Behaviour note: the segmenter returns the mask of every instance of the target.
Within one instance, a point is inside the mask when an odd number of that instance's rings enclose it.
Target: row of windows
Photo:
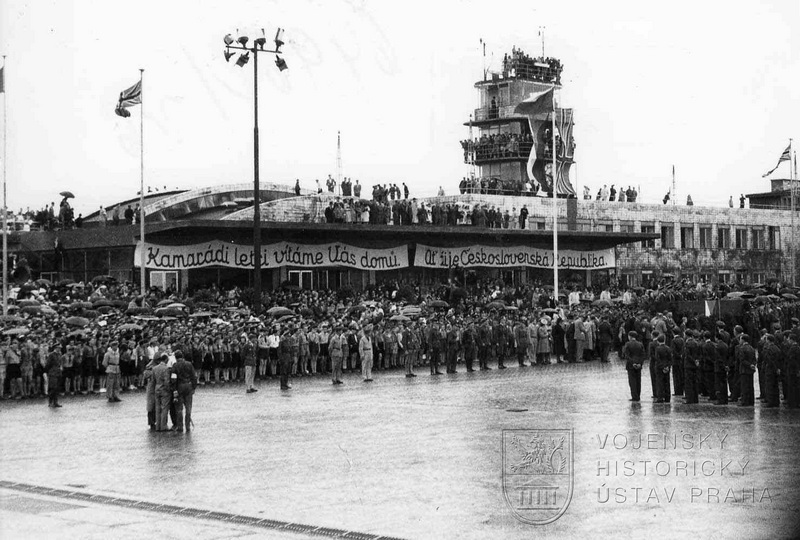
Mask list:
[[[768,275],[764,272],[750,272],[746,270],[737,270],[735,271],[724,271],[716,272],[712,271],[702,272],[695,274],[683,274],[678,276],[680,279],[687,278],[693,283],[701,282],[706,283],[734,284],[764,283]],[[639,286],[648,287],[657,285],[659,279],[653,271],[647,270],[635,273],[627,271],[623,271],[619,276],[619,281],[622,286],[630,287]]]
[[[661,230],[661,247],[667,249],[678,247],[685,249],[699,248],[704,249],[726,249],[781,250],[780,227],[754,228],[749,229],[741,227],[730,228],[724,227],[717,228],[716,240],[712,235],[713,229],[709,226],[699,226],[698,244],[695,244],[694,227],[680,227],[680,233],[679,244],[676,244],[674,227],[664,226]],[[655,232],[654,226],[642,226],[642,232]],[[655,247],[654,241],[647,241],[642,243],[646,247]],[[751,238],[748,246],[748,236]]]

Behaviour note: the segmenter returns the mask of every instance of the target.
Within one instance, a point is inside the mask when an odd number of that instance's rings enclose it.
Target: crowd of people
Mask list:
[[[482,136],[473,140],[462,140],[461,143],[464,154],[464,163],[475,163],[487,160],[518,157],[528,157],[534,144],[530,133],[526,132],[522,134],[512,133],[502,133]]]
[[[245,291],[208,289],[190,295],[166,294],[154,289],[143,299],[130,284],[42,284],[23,288],[17,299],[15,314],[3,317],[4,337],[0,359],[0,395],[4,400],[49,397],[49,406],[60,407],[59,396],[100,393],[115,404],[123,392],[146,391],[150,426],[157,431],[166,429],[166,417],[180,408],[186,416],[172,419],[175,429],[188,429],[191,424],[191,393],[205,385],[243,384],[247,393],[258,391],[255,381],[280,380],[280,389],[290,390],[292,378],[329,376],[333,384],[342,384],[342,372],[356,372],[368,384],[376,372],[397,369],[414,378],[421,369],[437,377],[441,372],[474,371],[508,367],[589,361],[610,362],[616,350],[628,369],[632,400],[640,400],[642,371],[649,371],[654,398],[667,403],[672,395],[685,395],[686,403],[696,403],[698,394],[723,405],[740,399],[742,406],[752,405],[753,372],[758,372],[759,396],[769,407],[780,405],[780,393],[789,407],[797,407],[800,382],[800,302],[788,298],[751,302],[738,314],[719,318],[662,310],[651,295],[613,289],[595,290],[572,290],[560,308],[547,286],[505,287],[498,283],[478,281],[468,289],[455,282],[427,288],[408,283],[392,283],[370,288],[362,293],[282,289],[264,297],[265,314],[255,317],[245,305]]]
[[[513,47],[511,55],[505,54],[502,63],[502,69],[504,78],[515,77],[534,80],[550,84],[561,84],[560,78],[563,67],[559,59],[550,57],[531,57],[526,54],[520,49]]]

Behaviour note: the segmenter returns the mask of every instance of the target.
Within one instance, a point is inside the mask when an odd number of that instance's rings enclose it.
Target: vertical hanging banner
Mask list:
[[[391,270],[409,267],[408,246],[402,245],[391,248],[363,248],[340,243],[309,245],[285,242],[261,246],[261,268],[273,268],[285,266],[312,268],[322,266],[342,266],[364,270]],[[252,245],[239,245],[216,240],[207,243],[190,245],[173,246],[146,244],[144,251],[145,266],[149,269],[166,270],[180,270],[219,266],[246,269],[255,268],[254,250]],[[135,248],[134,263],[138,267],[143,247],[140,241]]]
[[[524,266],[549,269],[553,267],[553,251],[525,246],[516,246],[500,247],[476,245],[461,247],[433,247],[417,244],[414,261],[414,267],[439,268],[468,267],[513,267]],[[582,270],[615,268],[616,264],[614,248],[586,251],[558,250],[558,268]]]

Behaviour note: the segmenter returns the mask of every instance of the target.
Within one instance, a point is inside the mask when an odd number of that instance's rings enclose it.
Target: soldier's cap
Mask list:
[[[739,325],[736,325],[734,328],[734,332],[744,333],[743,332],[743,327]]]
[[[660,343],[665,343],[666,340],[664,335],[663,334],[659,334],[657,338],[657,341]]]
[[[720,328],[725,328],[726,325],[725,324],[723,321],[717,321],[716,325]]]
[[[704,339],[710,339],[712,336],[712,334],[708,331],[704,331],[702,335]]]
[[[749,343],[750,341],[750,336],[747,334],[741,334],[740,337],[740,339],[744,341]]]
[[[184,358],[183,352],[180,350],[176,350],[178,351],[175,351],[174,355],[176,359]]]
[[[792,323],[796,324],[800,324],[800,319],[799,319],[796,317],[792,317],[791,320]]]
[[[160,351],[158,355],[158,358],[168,358],[168,352],[165,350],[161,351]]]
[[[628,335],[629,338],[638,339],[639,337],[638,333],[635,331],[630,331],[629,330]]]

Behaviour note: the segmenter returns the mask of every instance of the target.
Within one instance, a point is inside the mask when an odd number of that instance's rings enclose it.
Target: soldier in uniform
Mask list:
[[[462,343],[464,350],[464,355],[467,372],[473,372],[473,362],[475,358],[476,350],[476,330],[474,322],[470,321],[467,325],[462,334]]]
[[[693,330],[687,330],[686,332],[689,337],[686,339],[684,359],[684,384],[685,404],[699,404],[698,395],[699,372],[701,359],[701,345],[697,339],[698,333]]]
[[[445,337],[442,332],[439,322],[434,322],[431,326],[429,337],[430,355],[430,371],[431,375],[439,375],[443,374],[439,370],[439,365],[442,353],[445,346]]]
[[[342,328],[339,326],[335,326],[329,337],[328,350],[332,364],[332,385],[344,384],[341,380],[344,355],[343,344],[345,349],[347,348],[346,343],[346,337],[342,335]]]
[[[798,334],[793,331],[789,333],[787,338],[790,343],[786,356],[784,364],[784,379],[786,382],[784,388],[787,408],[796,408],[800,407],[800,397],[798,393],[800,389],[800,344],[798,344]]]
[[[361,362],[362,374],[364,378],[364,382],[372,381],[373,348],[372,337],[372,325],[367,325],[364,329],[363,335],[359,341],[359,354]]]
[[[645,348],[647,352],[648,364],[651,381],[652,399],[657,400],[658,398],[658,381],[656,373],[657,357],[657,351],[658,343],[657,339],[660,334],[654,332],[653,338]]]
[[[458,329],[451,323],[447,323],[446,344],[446,373],[457,373],[456,365],[457,367],[458,352],[460,344],[459,343]]]
[[[655,355],[656,365],[655,369],[656,373],[656,383],[657,381],[656,391],[657,403],[669,403],[671,394],[670,389],[670,372],[673,362],[672,348],[666,345],[666,336],[663,334],[659,334],[657,340]]]
[[[754,406],[754,398],[753,375],[756,370],[756,355],[755,350],[750,344],[750,337],[746,334],[740,334],[740,343],[735,347],[736,361],[739,372],[739,380],[741,391],[741,399],[740,406]]]
[[[514,344],[518,361],[519,367],[526,367],[525,359],[528,355],[529,341],[529,333],[526,323],[526,319],[522,318],[515,326],[513,331],[514,335]]]
[[[729,359],[729,348],[726,339],[730,335],[722,329],[716,343],[716,355],[714,369],[715,398],[714,403],[720,405],[724,405],[728,404],[728,383]]]
[[[498,369],[506,369],[504,363],[508,338],[504,319],[502,319],[493,325],[492,332],[492,342],[497,357],[498,365]]]
[[[289,383],[289,379],[292,362],[294,337],[292,334],[294,328],[293,324],[289,324],[280,338],[278,351],[280,367],[280,390],[287,390],[292,388]]]
[[[741,337],[743,334],[743,328],[737,324],[734,328],[734,334],[729,347],[729,359],[728,384],[730,392],[730,400],[735,402],[739,400],[741,395],[740,375],[740,371],[737,359],[737,350],[741,344]]]
[[[256,348],[255,335],[252,334],[248,337],[244,335],[241,338],[244,343],[241,348],[241,354],[243,358],[245,369],[245,377],[246,393],[253,393],[258,391],[254,386],[254,381],[256,365]],[[189,427],[187,423],[187,429]]]
[[[631,401],[636,402],[640,401],[641,385],[641,371],[646,355],[644,348],[638,340],[638,333],[634,331],[628,332],[628,341],[623,348],[622,356],[626,363],[626,367],[631,395]]]
[[[479,366],[479,370],[490,370],[487,364],[488,359],[490,355],[492,335],[492,329],[487,318],[484,320],[478,329],[478,338],[477,342],[478,346]]]
[[[782,354],[775,342],[775,336],[771,334],[766,334],[762,355],[763,371],[765,380],[764,383],[764,388],[767,407],[778,407],[780,403],[779,386],[780,369],[782,362]]]
[[[682,396],[684,393],[684,365],[685,341],[679,327],[673,328],[673,337],[671,346],[673,358],[672,374],[674,387],[674,396]]]
[[[176,351],[175,354],[176,361],[172,369],[177,393],[177,398],[175,402],[176,418],[176,431],[182,432],[185,425],[186,432],[189,432],[192,426],[192,413],[193,395],[197,385],[197,376],[192,364],[185,359],[182,351]],[[255,349],[253,349],[253,364],[255,361]],[[254,374],[255,365],[252,365],[251,369]],[[184,409],[185,411],[185,421],[184,418]]]
[[[708,330],[703,333],[704,342],[701,347],[701,368],[702,372],[700,375],[702,384],[700,390],[700,394],[709,398],[709,401],[713,401],[715,397],[714,376],[714,368],[716,364],[717,349],[712,339],[712,335]]]
[[[167,351],[162,351],[156,354],[158,363],[153,367],[153,376],[155,388],[155,407],[156,429],[159,432],[168,431],[167,425],[173,390],[170,370],[166,364],[168,357]]]
[[[47,356],[47,362],[45,366],[45,370],[47,374],[47,378],[48,406],[54,408],[60,408],[63,406],[58,403],[58,397],[60,381],[62,372],[61,361],[61,355],[55,346]]]

